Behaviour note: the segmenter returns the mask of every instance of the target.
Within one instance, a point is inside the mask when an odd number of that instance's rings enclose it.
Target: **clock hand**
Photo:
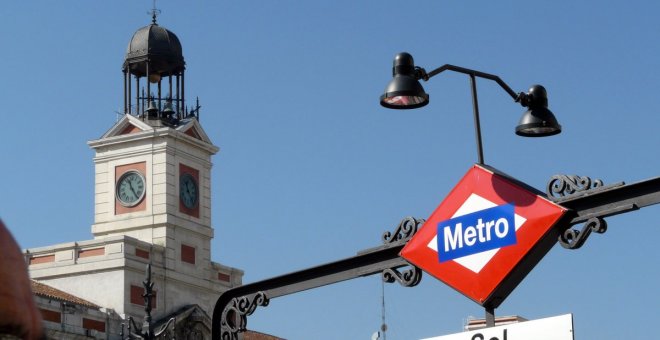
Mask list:
[[[131,191],[137,199],[138,196],[134,189],[131,181],[130,180],[128,181],[129,187]]]

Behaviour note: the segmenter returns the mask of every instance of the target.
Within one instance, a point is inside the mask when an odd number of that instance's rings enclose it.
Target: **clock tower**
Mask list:
[[[208,259],[213,230],[211,226],[211,157],[219,150],[207,136],[199,122],[199,105],[189,111],[186,106],[184,73],[185,67],[181,44],[175,34],[154,23],[136,31],[129,44],[123,66],[124,82],[124,116],[100,138],[87,143],[95,150],[95,211],[92,231],[96,239],[118,235],[126,235],[170,249],[175,253],[182,250]]]
[[[92,231],[95,239],[118,235],[126,235],[151,243],[168,247],[173,240],[185,239],[197,248],[208,250],[213,231],[211,224],[211,157],[219,150],[211,142],[199,123],[198,113],[179,119],[174,123],[170,123],[168,118],[155,118],[127,113],[108,131],[101,138],[88,143],[95,151],[95,210]]]
[[[179,315],[177,323],[192,321],[202,334],[210,333],[210,319],[214,302],[223,291],[241,284],[243,271],[211,261],[211,240],[214,236],[211,217],[211,158],[220,150],[212,142],[200,123],[200,108],[198,99],[192,109],[185,105],[185,64],[180,41],[174,33],[158,25],[155,16],[152,23],[137,30],[129,42],[123,66],[124,112],[120,119],[98,139],[89,141],[88,145],[95,151],[94,162],[95,174],[93,239],[25,250],[32,279],[106,308],[108,312],[123,320],[141,315],[145,305],[143,281],[148,263],[155,284],[152,306],[155,319]],[[120,324],[106,325],[113,333]]]
[[[185,104],[185,64],[180,41],[174,33],[158,25],[154,20],[152,24],[139,29],[130,40],[123,65],[124,116],[99,139],[87,142],[95,152],[95,210],[92,230],[95,240],[116,236],[128,236],[163,248],[163,267],[190,277],[208,278],[213,276],[214,269],[204,265],[210,263],[210,242],[214,235],[211,223],[211,157],[219,151],[202,128],[199,117],[199,100],[191,110]]]

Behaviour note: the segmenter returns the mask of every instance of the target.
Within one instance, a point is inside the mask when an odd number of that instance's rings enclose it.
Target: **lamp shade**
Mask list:
[[[429,97],[415,75],[415,68],[412,56],[405,51],[396,55],[393,67],[393,78],[385,89],[385,93],[380,98],[380,104],[386,108],[395,109],[412,109],[422,107],[428,104]]]
[[[528,137],[542,137],[555,135],[561,133],[561,127],[554,115],[548,108],[548,104],[547,93],[544,87],[540,85],[533,85],[528,92],[529,99],[528,110],[522,116],[515,130],[517,135]]]

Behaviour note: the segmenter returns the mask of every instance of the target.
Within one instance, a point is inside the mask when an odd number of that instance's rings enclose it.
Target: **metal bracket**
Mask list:
[[[421,280],[422,276],[422,271],[418,267],[410,265],[406,270],[400,271],[395,268],[386,269],[382,273],[382,278],[384,282],[388,283],[399,282],[402,286],[407,287],[413,287],[419,284]]]
[[[406,242],[411,239],[414,234],[416,233],[420,226],[424,224],[425,220],[412,217],[409,216],[404,218],[399,224],[392,234],[392,232],[388,231],[383,234],[382,239],[384,244],[389,244],[401,242]]]
[[[603,186],[603,182],[599,179],[593,180],[589,177],[585,176],[571,175],[565,175],[561,174],[552,176],[547,185],[546,193],[551,200],[556,201],[560,200],[566,197],[574,195]]]
[[[217,300],[213,311],[212,328],[212,340],[229,340],[236,339],[241,329],[245,329],[247,316],[254,312],[257,306],[266,306],[270,299],[360,277],[381,274],[386,282],[403,281],[405,286],[413,286],[419,282],[416,268],[399,270],[411,265],[398,255],[401,250],[425,220],[410,218],[405,218],[394,231],[383,235],[383,245],[359,252],[355,256],[264,280],[232,288],[222,293]],[[560,241],[565,248],[576,249],[583,245],[591,232],[604,233],[608,227],[603,217],[616,215],[660,203],[660,177],[627,185],[621,183],[608,186],[597,184],[592,180],[577,176],[554,176],[547,192],[565,208],[571,211],[570,220],[566,220],[567,226],[586,222],[582,230],[566,230],[560,237]],[[488,318],[494,319],[494,305],[486,306]],[[564,188],[571,185],[570,189]]]
[[[548,183],[546,191],[549,199],[558,203],[592,195],[622,186],[626,183],[621,182],[610,185],[604,186],[602,180],[598,179],[593,179],[587,176],[569,175],[554,175]],[[602,217],[606,214],[598,215],[589,217],[581,230],[569,228],[559,235],[559,242],[563,248],[574,250],[579,249],[586,241],[592,231],[603,234],[607,229],[607,223]]]
[[[243,332],[246,330],[247,320],[247,316],[252,315],[258,306],[266,306],[270,303],[265,293],[261,292],[248,296],[245,296],[237,298],[233,298],[228,306],[223,310],[221,321],[222,328],[221,339],[224,340],[238,340],[238,332]]]
[[[398,255],[401,250],[423,224],[425,220],[408,217],[402,220],[394,231],[384,233],[382,237],[383,245],[358,252],[355,256],[310,268],[268,279],[232,288],[221,294],[217,301],[213,312],[212,329],[212,339],[217,340],[238,340],[238,334],[246,330],[247,316],[251,315],[258,306],[266,306],[271,299],[360,277],[380,274],[385,282],[399,282],[406,287],[413,287],[421,281],[421,270],[411,265]]]
[[[398,270],[397,267],[389,268],[382,271],[382,278],[384,282],[389,283],[397,282],[404,287],[413,287],[419,284],[422,278],[422,271],[417,266],[409,265],[403,270]],[[425,220],[412,217],[405,217],[400,223],[394,231],[394,233],[389,232],[385,232],[382,237],[384,244],[399,243],[407,243],[415,234],[418,230],[420,226],[424,224]]]
[[[582,230],[578,230],[570,228],[564,231],[559,237],[559,242],[561,246],[567,249],[574,250],[579,249],[586,241],[592,231],[597,233],[604,234],[607,230],[607,224],[605,220],[600,217],[595,217],[589,219],[583,226]]]

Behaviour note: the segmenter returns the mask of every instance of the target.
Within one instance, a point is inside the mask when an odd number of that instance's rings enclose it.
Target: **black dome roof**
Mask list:
[[[185,64],[182,52],[182,46],[177,36],[170,31],[154,23],[137,30],[134,34],[128,45],[125,60],[123,66],[124,71],[128,67],[131,74],[141,77],[146,76],[146,65],[148,60],[150,67],[150,73],[157,73],[163,76],[171,75],[177,73],[185,69]]]

